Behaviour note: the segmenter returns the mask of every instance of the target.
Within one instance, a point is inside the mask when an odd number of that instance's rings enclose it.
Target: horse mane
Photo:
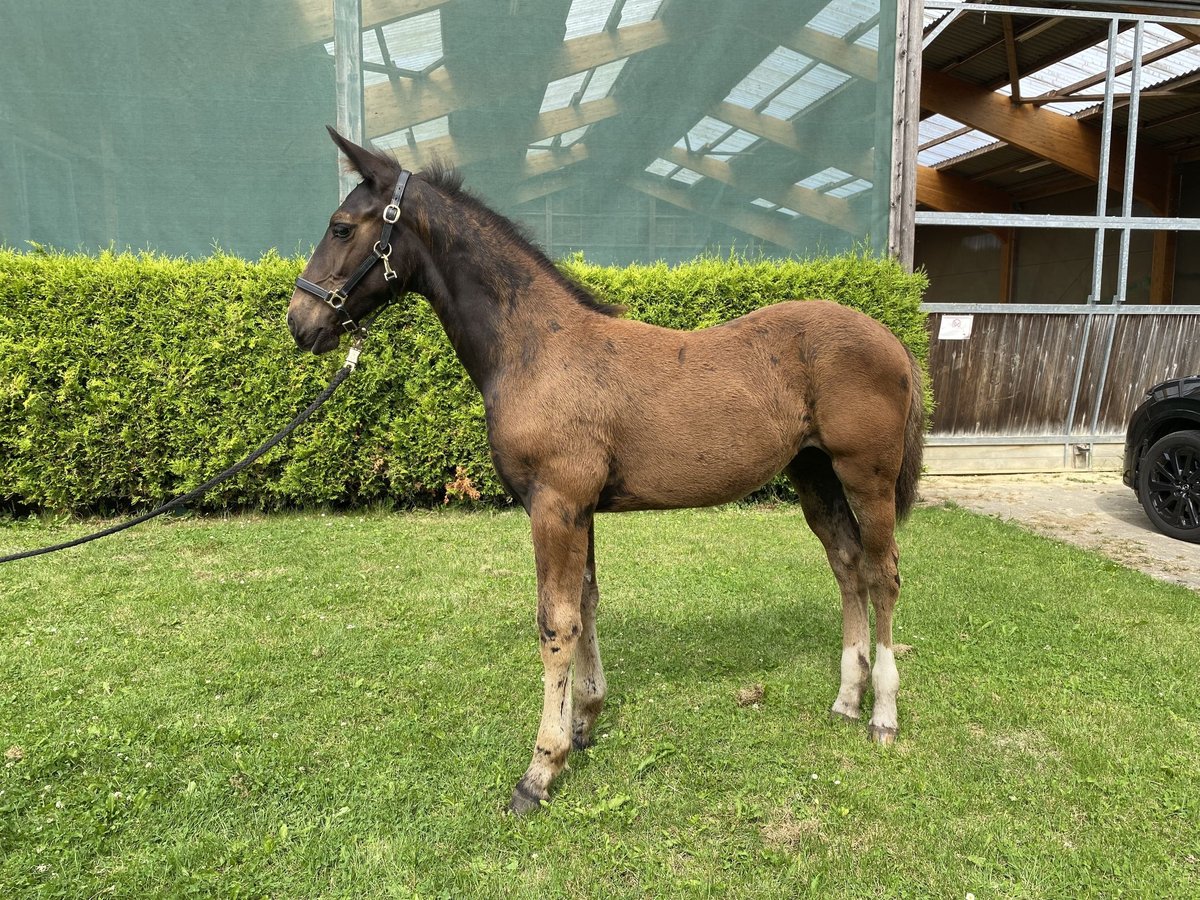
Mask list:
[[[608,316],[617,317],[624,313],[624,306],[606,303],[597,298],[589,289],[563,274],[531,236],[525,227],[495,211],[463,187],[463,176],[456,167],[436,158],[432,163],[414,175],[452,200],[470,210],[478,220],[490,225],[493,230],[533,260],[538,269],[549,276],[583,307]],[[398,177],[402,167],[399,161],[388,154],[373,150],[372,155]],[[493,281],[512,286],[507,293],[513,294],[521,280],[518,274],[505,271],[495,273],[501,276]],[[506,260],[495,258],[495,254],[487,254],[489,265],[494,269],[509,269],[512,265]],[[455,219],[450,219],[444,224],[453,229]],[[503,298],[510,301],[516,298],[511,296]]]

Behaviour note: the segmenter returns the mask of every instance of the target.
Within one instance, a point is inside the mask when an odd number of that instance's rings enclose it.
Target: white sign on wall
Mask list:
[[[938,336],[939,340],[965,340],[970,337],[973,323],[973,315],[945,315],[941,318]]]

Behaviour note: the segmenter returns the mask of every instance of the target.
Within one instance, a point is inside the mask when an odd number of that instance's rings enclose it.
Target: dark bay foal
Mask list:
[[[796,486],[807,522],[823,544],[842,593],[843,612],[842,680],[832,713],[856,721],[869,676],[875,693],[868,734],[882,744],[897,736],[897,673],[892,648],[892,614],[900,589],[894,527],[913,505],[922,455],[923,413],[919,366],[887,328],[861,313],[824,301],[778,303],[717,327],[684,333],[624,319],[565,277],[505,219],[464,192],[454,174],[436,168],[407,177],[397,162],[331,134],[363,179],[332,216],[289,305],[288,325],[299,347],[321,353],[337,348],[343,333],[406,290],[428,297],[463,365],[484,397],[491,453],[501,479],[530,516],[538,582],[537,621],[544,672],[543,709],[531,763],[513,791],[510,808],[520,814],[544,801],[571,748],[587,747],[607,690],[596,634],[597,587],[593,535],[593,513],[713,505],[741,498],[783,470]],[[366,259],[383,263],[365,270],[346,298],[339,292]],[[875,609],[876,655],[870,665],[868,599]]]

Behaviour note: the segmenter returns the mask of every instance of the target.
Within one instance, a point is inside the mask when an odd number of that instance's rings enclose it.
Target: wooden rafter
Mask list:
[[[1007,14],[1002,17],[1007,64],[1008,66],[1011,97],[1014,102],[1020,102],[1021,98],[1020,81],[1021,77],[1017,53],[1017,43],[1015,39],[1012,16]]]
[[[431,10],[445,5],[451,0],[362,0],[362,27],[366,29]],[[333,36],[332,0],[292,0],[292,5],[296,10],[301,23],[301,37],[299,43],[311,43],[331,40]]]
[[[969,125],[1025,151],[1094,181],[1098,181],[1101,137],[1098,130],[1081,122],[1029,104],[1014,104],[1006,97],[935,70],[927,69],[923,72],[922,107]],[[1139,159],[1134,179],[1134,196],[1160,211],[1166,201],[1171,162],[1165,154],[1147,147],[1139,149]],[[1119,186],[1123,162],[1115,153],[1110,183]]]
[[[781,40],[782,45],[796,52],[825,63],[855,77],[874,82],[878,79],[878,53],[868,47],[851,44],[807,26],[803,26]]]
[[[500,98],[517,93],[543,89],[547,82],[658,47],[672,40],[669,31],[659,19],[621,29],[614,34],[588,35],[563,42],[544,76],[532,79],[516,74],[496,78],[488,87],[465,92],[459,89],[448,66],[442,66],[423,79],[403,79],[399,82],[374,85],[364,90],[367,130],[373,134],[383,134],[445,115],[469,105],[484,106]]]
[[[1005,192],[953,173],[918,164],[917,169],[916,192],[917,202],[938,211],[953,212],[973,212],[1008,213],[1013,211],[1014,205],[1012,197]]]
[[[559,170],[563,168],[583,161],[588,158],[588,148],[582,143],[577,143],[566,149],[550,151],[527,158],[523,165],[523,175],[527,178],[532,178]]]
[[[755,181],[749,181],[746,176],[740,175],[729,164],[701,154],[688,153],[680,148],[672,148],[663,155],[667,160],[742,191],[749,199],[760,197],[777,205],[789,208],[806,216],[833,226],[854,236],[861,235],[863,228],[851,207],[844,199],[836,198],[792,184],[781,188],[767,188]]]
[[[751,207],[741,210],[715,210],[704,204],[698,203],[686,188],[669,184],[666,179],[649,176],[637,176],[625,180],[625,184],[638,191],[693,213],[714,219],[737,230],[801,254],[807,250],[799,241],[787,222],[779,221],[780,215],[773,212],[761,212]]]
[[[785,148],[803,154],[807,157],[825,160],[830,164],[858,177],[874,180],[874,155],[870,148],[851,154],[834,154],[825,152],[822,141],[804,141],[796,125],[728,102],[721,102],[708,110],[711,116]]]
[[[530,141],[542,140],[578,128],[605,120],[619,114],[621,110],[619,102],[612,96],[561,109],[548,111],[538,116]]]

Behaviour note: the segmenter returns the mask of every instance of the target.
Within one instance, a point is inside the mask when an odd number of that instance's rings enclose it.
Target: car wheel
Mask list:
[[[1158,530],[1174,538],[1192,542],[1200,542],[1200,430],[1185,430],[1168,434],[1153,444],[1142,459],[1138,477],[1138,496],[1147,515]]]

